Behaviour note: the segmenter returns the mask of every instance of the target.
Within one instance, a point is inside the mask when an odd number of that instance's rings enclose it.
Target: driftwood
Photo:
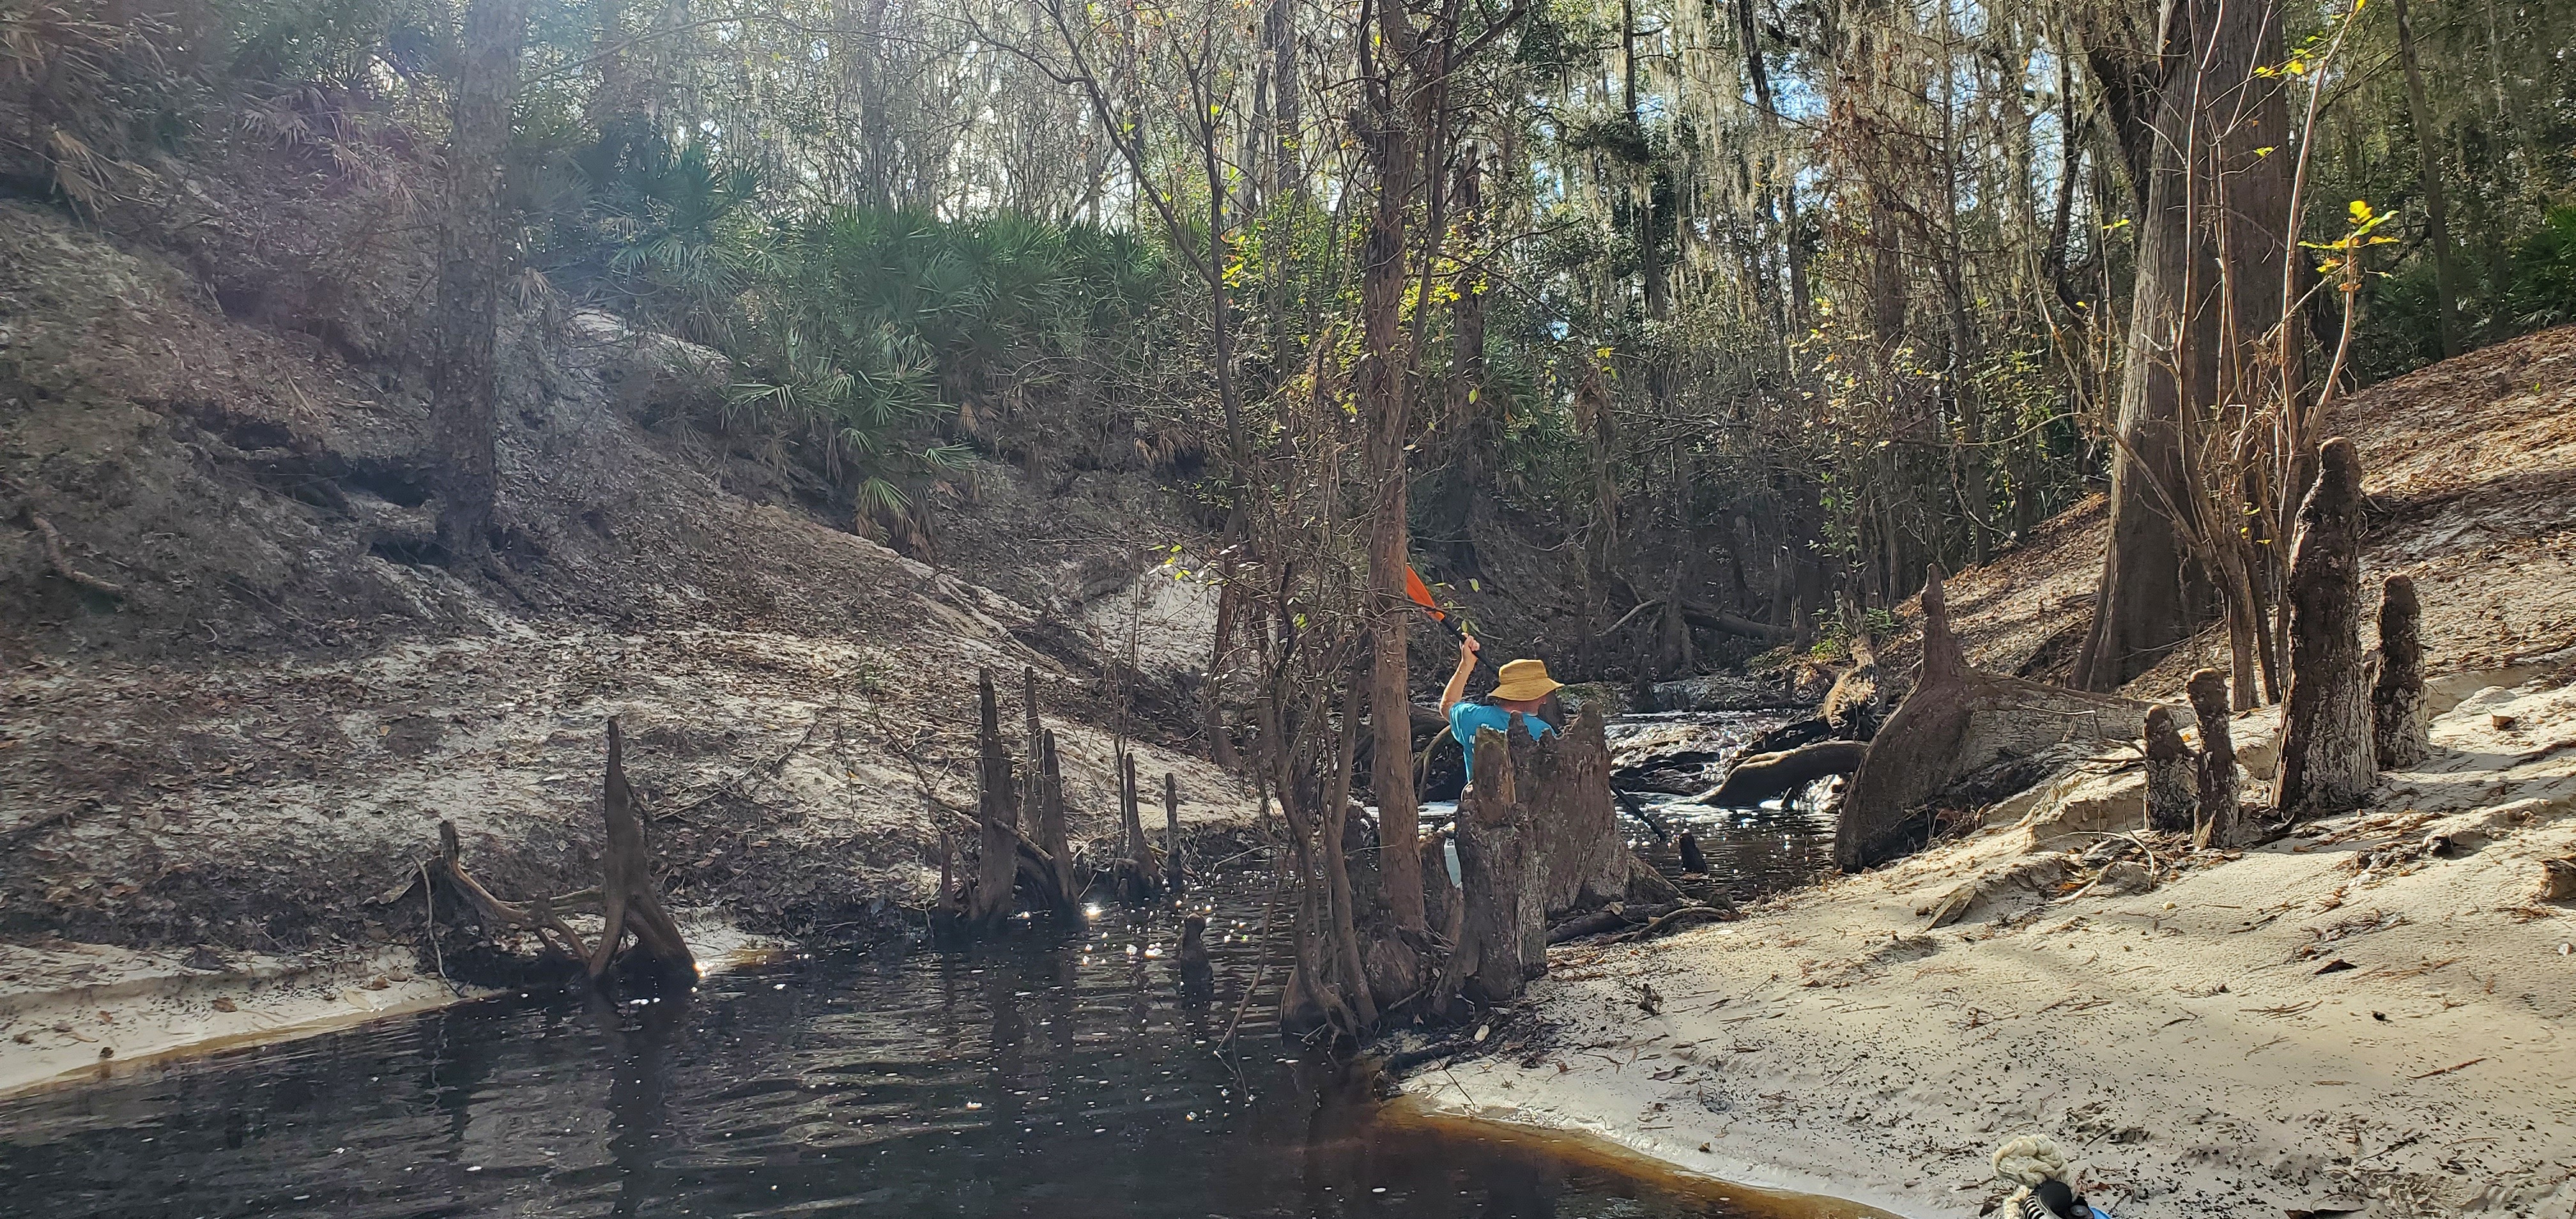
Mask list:
[[[1925,618],[1921,667],[1912,689],[1873,738],[1842,802],[1834,850],[1838,866],[1852,872],[1918,847],[1930,837],[1921,813],[1926,803],[1958,778],[2007,758],[2026,756],[2066,741],[2126,741],[2134,739],[2148,706],[2132,700],[2071,690],[1970,668],[1949,621],[1939,567],[1932,568],[1921,598]]]
[[[2176,726],[2170,709],[2158,705],[2147,712],[2142,742],[2147,777],[2146,809],[2148,828],[2161,831],[2186,831],[2193,828],[2198,799],[2195,757]]]
[[[25,515],[37,534],[49,567],[65,580],[83,589],[112,598],[121,598],[127,595],[123,586],[79,570],[72,563],[61,535],[47,518],[30,510]]]
[[[2376,780],[2376,764],[2358,625],[2362,496],[2358,458],[2348,439],[2334,438],[2319,448],[2319,476],[2299,510],[2299,530],[2285,587],[2290,643],[2290,667],[2278,776],[2271,807],[2285,822],[2343,812],[2359,806]]]
[[[1548,944],[1556,945],[1591,936],[1616,933],[1636,929],[1636,935],[1648,934],[1690,919],[1727,920],[1737,915],[1731,906],[1679,899],[1651,906],[1617,904],[1555,923],[1547,929]]]
[[[2231,702],[2226,676],[2212,667],[2198,670],[2188,681],[2187,692],[2198,723],[2201,747],[2196,764],[2196,814],[2193,828],[2196,843],[2206,846],[2227,847],[2238,845],[2241,838],[2241,808],[2230,717]]]
[[[424,876],[432,877],[454,897],[461,899],[488,933],[506,928],[530,931],[550,951],[572,961],[586,961],[589,953],[580,936],[562,922],[555,907],[574,905],[573,899],[539,900],[525,904],[510,903],[497,898],[462,868],[460,838],[453,822],[442,819],[439,825],[439,850],[422,868]],[[596,901],[596,889],[589,894]]]
[[[521,904],[497,898],[462,867],[460,838],[452,821],[440,821],[438,853],[417,869],[421,881],[444,888],[468,907],[487,933],[507,929],[528,930],[551,952],[583,963],[590,978],[599,979],[617,959],[623,942],[631,935],[636,947],[630,958],[640,965],[693,977],[695,962],[675,922],[662,905],[659,885],[653,877],[641,819],[622,769],[622,736],[617,719],[608,722],[608,751],[603,801],[606,837],[599,887],[555,897],[539,896]],[[589,945],[561,919],[562,911],[595,904],[605,919],[599,940]]]
[[[974,888],[969,897],[966,912],[967,924],[981,933],[995,930],[1014,913],[1015,880],[1018,874],[1020,798],[1014,767],[1001,738],[996,691],[988,669],[979,674],[978,783],[979,856]]]
[[[1850,775],[1861,765],[1870,746],[1860,741],[1833,740],[1814,743],[1783,752],[1749,756],[1736,764],[1721,783],[1695,797],[1695,802],[1713,807],[1746,808],[1759,805],[1762,801],[1798,790],[1814,780],[1833,775]]]
[[[1682,615],[1690,626],[1750,638],[1777,645],[1793,642],[1797,635],[1793,629],[1757,622],[1701,604],[1685,601]]]
[[[2420,635],[2421,605],[2412,579],[2404,574],[2386,577],[2378,623],[2381,663],[2371,696],[2374,750],[2378,767],[2384,770],[2406,769],[2425,760],[2431,752],[2424,707],[2424,662]]]

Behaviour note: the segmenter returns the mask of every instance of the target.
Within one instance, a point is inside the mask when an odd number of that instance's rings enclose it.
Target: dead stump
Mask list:
[[[1447,973],[1470,1000],[1497,1005],[1517,998],[1529,980],[1544,973],[1546,938],[1544,866],[1533,866],[1533,809],[1522,793],[1522,773],[1538,747],[1517,716],[1507,737],[1484,728],[1471,752],[1472,789],[1460,804],[1456,837],[1461,866],[1462,924]]]
[[[1950,626],[1939,567],[1932,568],[1921,598],[1925,622],[1921,668],[1912,689],[1873,736],[1844,796],[1836,828],[1835,857],[1840,868],[1853,872],[1926,845],[1932,835],[1927,803],[1961,777],[2005,760],[2027,757],[2052,745],[2077,740],[2126,742],[2149,708],[2143,703],[1971,669]]]
[[[2278,776],[2272,803],[2275,813],[2288,822],[2347,811],[2360,805],[2376,781],[2376,760],[2358,624],[2362,512],[2361,471],[2351,442],[2335,437],[2321,447],[2318,479],[2299,510],[2299,530],[2285,589],[2290,640],[2290,669]]]
[[[2431,753],[2424,707],[2424,665],[2420,634],[2421,606],[2412,578],[2398,573],[2385,578],[2379,622],[2381,664],[2370,698],[2375,757],[2380,770],[2404,769],[2422,762]]]

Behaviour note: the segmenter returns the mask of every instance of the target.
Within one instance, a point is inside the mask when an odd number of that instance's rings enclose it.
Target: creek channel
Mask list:
[[[224,1217],[781,1216],[1308,1216],[1815,1216],[1852,1210],[1662,1174],[1591,1147],[1514,1129],[1437,1121],[1380,1105],[1350,1073],[1282,1041],[1272,1023],[1281,971],[1258,936],[1269,895],[1266,872],[1227,875],[1189,901],[1209,914],[1216,995],[1184,1000],[1176,984],[1171,915],[1140,925],[1108,909],[1078,935],[1033,927],[961,954],[897,944],[800,956],[706,978],[692,995],[620,1002],[567,994],[511,996],[284,1044],[253,1047],[84,1087],[0,1100],[0,1215],[64,1219]],[[1702,834],[1713,860],[1770,861],[1772,884],[1802,868],[1810,841],[1773,814],[1675,810]]]

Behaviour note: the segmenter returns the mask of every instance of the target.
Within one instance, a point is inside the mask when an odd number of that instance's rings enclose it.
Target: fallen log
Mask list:
[[[1849,775],[1860,767],[1870,747],[1866,742],[1833,740],[1809,744],[1788,751],[1751,756],[1738,763],[1719,784],[1696,796],[1695,802],[1713,807],[1750,808],[1764,801],[1799,789],[1811,781],[1833,775]]]
[[[1931,569],[1921,598],[1924,616],[1923,655],[1913,687],[1874,736],[1843,798],[1836,832],[1835,859],[1845,871],[1855,871],[1919,847],[1929,839],[1929,825],[1922,814],[1928,801],[1960,777],[2010,757],[2025,757],[2051,745],[2074,740],[2125,742],[2137,739],[2148,705],[2120,697],[2092,694],[1970,668],[1950,623],[1938,565]]]
[[[1683,618],[1691,626],[1751,638],[1776,645],[1793,642],[1796,636],[1795,630],[1758,622],[1696,603],[1684,602]]]

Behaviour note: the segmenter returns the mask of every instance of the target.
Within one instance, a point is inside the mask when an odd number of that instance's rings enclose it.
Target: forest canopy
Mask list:
[[[606,309],[728,356],[727,386],[667,423],[791,471],[815,504],[906,549],[935,549],[921,507],[978,455],[1046,471],[1141,464],[1191,485],[1230,554],[1278,559],[1285,527],[1342,531],[1352,565],[1369,521],[1394,514],[1370,587],[1411,554],[1464,585],[1505,531],[1564,555],[1588,638],[1633,619],[1640,642],[1585,659],[1676,672],[1709,642],[1772,643],[1627,613],[1651,599],[1795,636],[1847,630],[1913,591],[1926,564],[1981,561],[2139,461],[2150,513],[2183,525],[2150,559],[2211,584],[2129,638],[2112,622],[2088,654],[2149,650],[2226,616],[2264,662],[2279,564],[2262,555],[2296,474],[2288,449],[2249,450],[2331,394],[2576,315],[2576,75],[2566,6],[2469,0],[2274,0],[2250,10],[2098,0],[1931,4],[1798,0],[828,0],[178,2],[15,1],[0,11],[11,183],[94,218],[171,205],[190,191],[188,159],[281,155],[357,214],[300,272],[335,293],[352,344],[426,362],[431,244],[483,167],[462,130],[478,38],[505,51],[507,124],[495,151],[499,306],[516,313]],[[2124,441],[2155,396],[2146,364],[2180,350],[2218,370],[2175,375],[2170,443]],[[2157,308],[2207,314],[2207,274],[2251,306],[2159,347]],[[2209,486],[2269,461],[2281,476],[2240,504]],[[2204,241],[2210,257],[2150,266],[2141,242]],[[2137,666],[2083,661],[2098,686]]]

